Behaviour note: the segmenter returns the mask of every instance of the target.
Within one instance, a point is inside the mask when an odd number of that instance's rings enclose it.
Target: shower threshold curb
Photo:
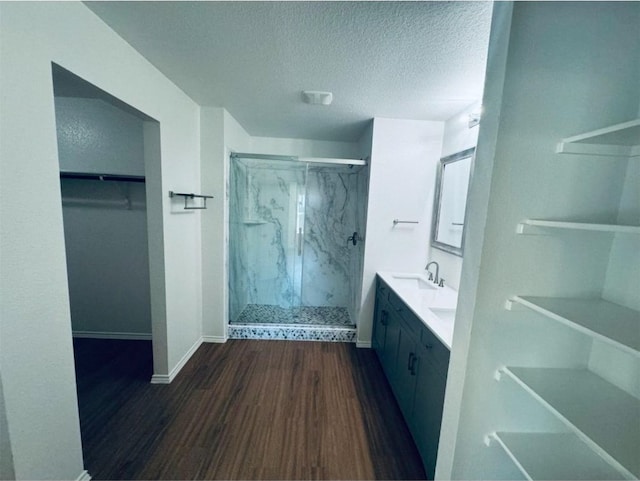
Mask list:
[[[228,335],[229,339],[253,339],[276,340],[320,341],[331,342],[355,342],[357,331],[355,326],[350,327],[342,326],[322,326],[279,324],[229,324]]]

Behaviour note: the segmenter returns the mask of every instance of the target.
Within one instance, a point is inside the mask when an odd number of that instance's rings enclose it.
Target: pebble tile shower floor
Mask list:
[[[309,307],[285,308],[278,306],[269,305],[249,304],[241,313],[236,320],[229,324],[229,339],[262,339],[307,340],[338,342],[355,342],[356,336],[356,326],[351,322],[347,309],[342,307]]]

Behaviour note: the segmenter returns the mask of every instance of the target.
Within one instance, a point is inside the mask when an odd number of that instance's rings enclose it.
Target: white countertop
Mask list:
[[[438,287],[423,274],[392,272],[377,272],[378,276],[402,299],[410,309],[440,340],[450,351],[452,342],[455,311],[457,303],[458,292],[447,286]]]

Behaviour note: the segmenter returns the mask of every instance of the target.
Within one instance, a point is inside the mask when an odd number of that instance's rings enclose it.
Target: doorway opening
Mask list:
[[[157,121],[58,65],[52,63],[52,71],[68,283],[78,399],[83,445],[95,423],[101,424],[95,412],[110,413],[123,392],[149,382],[154,371],[154,357],[164,344],[160,337],[162,329],[153,323],[153,281],[150,275],[155,263],[149,240],[162,235],[162,222],[149,222],[147,206],[162,193],[156,192],[155,181],[150,186],[146,179],[160,177],[160,127]],[[97,402],[102,406],[99,410],[94,409]]]

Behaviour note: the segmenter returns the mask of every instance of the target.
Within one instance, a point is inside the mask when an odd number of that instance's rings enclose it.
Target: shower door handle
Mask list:
[[[300,256],[302,255],[303,235],[302,228],[299,228],[298,231],[298,256]]]

